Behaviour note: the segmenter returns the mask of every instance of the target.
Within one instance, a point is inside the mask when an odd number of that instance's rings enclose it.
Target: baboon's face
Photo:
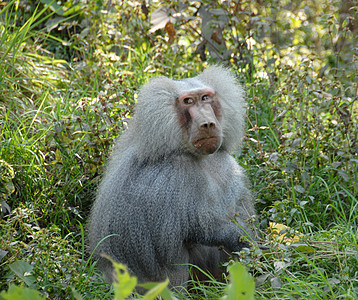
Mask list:
[[[182,92],[178,98],[177,97],[176,105],[179,121],[188,139],[189,147],[196,153],[203,155],[211,154],[217,151],[220,147],[222,143],[222,130],[220,122],[222,117],[220,101],[215,93],[211,88],[204,87],[198,89]]]

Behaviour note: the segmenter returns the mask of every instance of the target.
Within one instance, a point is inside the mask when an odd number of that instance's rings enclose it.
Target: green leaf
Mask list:
[[[349,23],[349,18],[347,18],[343,21],[342,26],[343,28],[347,26]]]
[[[63,15],[64,17],[77,13],[81,12],[82,9],[80,5],[75,5],[71,7],[63,13]]]
[[[169,279],[159,283],[151,282],[140,285],[144,288],[150,290],[145,294],[143,299],[147,300],[154,299],[158,296],[160,295],[163,300],[171,300],[176,299],[171,292],[168,287],[169,281]]]
[[[310,246],[303,244],[301,244],[296,247],[295,248],[296,251],[303,253],[313,253],[315,252],[314,248],[313,248]]]
[[[56,2],[58,1],[50,0],[40,0],[42,3],[48,6],[49,6],[52,11],[57,12],[55,13],[62,16],[64,12],[64,11],[61,6]]]
[[[11,300],[39,300],[46,299],[37,291],[26,287],[20,286],[11,285],[8,291],[4,291],[0,293],[0,299]]]
[[[114,300],[123,300],[127,297],[131,295],[134,289],[137,284],[137,279],[135,276],[131,276],[128,271],[126,266],[122,264],[117,263],[112,260],[111,260],[114,266],[118,281],[118,282],[113,283],[113,286],[115,294]]]
[[[169,279],[159,283],[149,283],[142,285],[145,288],[150,288],[150,290],[146,292],[142,299],[147,300],[153,300],[160,295],[161,295],[164,300],[169,300],[173,299],[173,298],[170,293],[170,292],[167,287],[169,283]]]
[[[228,267],[229,273],[230,282],[227,288],[227,295],[222,298],[222,300],[250,300],[254,299],[255,287],[254,279],[252,277],[246,270],[244,266],[239,263],[236,263]]]
[[[20,278],[25,282],[27,286],[32,287],[36,286],[35,285],[35,278],[32,274],[33,270],[33,266],[30,264],[24,261],[19,260],[9,265],[9,268]]]

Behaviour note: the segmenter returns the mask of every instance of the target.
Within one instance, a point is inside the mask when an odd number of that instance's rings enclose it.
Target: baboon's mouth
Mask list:
[[[193,146],[200,151],[201,154],[211,154],[218,150],[218,148],[221,146],[221,142],[222,140],[220,136],[215,136],[211,137],[207,137],[201,138],[192,142]]]
[[[221,138],[217,136],[213,136],[211,137],[206,137],[200,138],[194,141],[193,144],[199,143],[202,142],[208,142],[213,140],[214,141],[219,139]]]

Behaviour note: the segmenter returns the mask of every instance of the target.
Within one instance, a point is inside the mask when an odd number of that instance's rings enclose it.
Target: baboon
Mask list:
[[[168,277],[172,286],[184,286],[189,277],[189,264],[194,264],[204,269],[215,272],[223,256],[223,249],[230,253],[249,246],[248,240],[255,240],[254,231],[250,222],[256,214],[247,178],[243,170],[231,155],[232,151],[239,149],[243,137],[246,111],[244,97],[244,92],[231,72],[219,65],[207,69],[196,77],[176,81],[165,77],[161,77],[150,80],[140,91],[133,118],[129,121],[129,126],[120,137],[109,160],[91,212],[89,224],[89,248],[98,260],[98,265],[103,271],[108,282],[114,282],[112,263],[99,255],[106,254],[119,262],[126,264],[131,272],[138,277],[139,282],[160,281]]]

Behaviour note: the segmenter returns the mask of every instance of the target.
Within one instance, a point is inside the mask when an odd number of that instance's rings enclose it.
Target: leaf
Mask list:
[[[0,261],[7,255],[8,251],[0,249]]]
[[[223,40],[222,42],[222,38],[221,35],[217,29],[212,33],[211,38],[213,40],[219,44],[222,44]]]
[[[35,286],[35,278],[32,274],[33,270],[33,266],[30,264],[24,261],[19,260],[9,265],[9,268],[20,278],[25,282],[27,286],[31,287]]]
[[[250,138],[249,139],[249,140],[257,144],[258,144],[258,141],[256,139]]]
[[[123,300],[125,299],[132,294],[133,291],[137,284],[137,279],[135,276],[131,276],[128,271],[126,266],[125,265],[114,262],[113,260],[106,256],[107,259],[111,260],[114,266],[117,277],[117,282],[113,283],[113,287],[115,294],[114,300]]]
[[[314,253],[315,251],[313,247],[312,249],[312,247],[305,244],[301,244],[296,247],[295,248],[296,251],[303,253]]]
[[[271,279],[271,285],[273,288],[277,288],[277,289],[281,287],[282,286],[282,282],[280,278],[279,277],[275,277]]]
[[[249,300],[254,299],[255,288],[255,284],[254,280],[250,274],[246,270],[244,266],[239,263],[236,263],[232,265],[228,266],[230,282],[227,288],[227,295],[221,298],[224,300],[234,300],[238,299],[243,300]]]
[[[62,163],[62,157],[61,152],[57,147],[55,154],[55,159],[56,163]]]
[[[41,293],[35,290],[25,287],[21,286],[11,285],[8,290],[9,291],[4,291],[0,293],[0,299],[11,300],[41,300],[46,298],[41,295]]]
[[[82,9],[80,5],[74,5],[70,7],[63,13],[64,18],[65,17],[68,16],[72,14],[79,13],[77,12],[81,12]]]
[[[281,274],[282,270],[288,269],[286,268],[291,265],[291,263],[282,261],[275,261],[274,264],[275,271],[277,274]]]
[[[337,172],[340,176],[341,177],[342,177],[344,181],[349,181],[351,179],[349,175],[347,174],[348,173],[342,170],[338,170]]]
[[[55,13],[62,16],[64,14],[64,10],[62,8],[57,2],[58,1],[50,0],[40,0],[42,3],[48,6],[49,6],[52,11],[57,12]]]
[[[271,236],[275,237],[279,242],[284,243],[289,245],[293,243],[298,242],[300,239],[301,234],[299,232],[295,231],[295,235],[292,237],[291,238],[289,234],[288,236],[288,232],[290,229],[291,228],[287,226],[282,224],[271,222],[269,222],[269,226],[271,231]]]
[[[174,28],[173,23],[171,23],[170,21],[166,23],[165,28],[165,29],[169,36],[169,42],[172,42],[174,40],[176,33],[175,29]]]
[[[116,276],[117,277],[117,281],[113,283],[113,287],[115,295],[114,298],[116,300],[123,300],[127,297],[131,295],[133,291],[137,284],[137,279],[135,276],[131,276],[128,271],[126,266],[122,264],[115,262],[110,256],[102,254],[101,256],[111,261],[114,267]]]
[[[6,212],[9,213],[11,212],[11,208],[10,207],[6,202],[2,200],[1,202],[0,200],[0,212],[5,214]],[[8,182],[7,187],[9,184]]]
[[[262,286],[266,281],[270,275],[271,274],[264,274],[262,275],[261,275],[257,277],[256,278],[256,286]]]
[[[159,295],[165,300],[169,300],[174,299],[171,294],[168,288],[167,287],[169,283],[169,278],[164,281],[159,283],[149,283],[141,285],[145,288],[150,288],[150,290],[146,292],[142,299],[147,300],[152,300],[156,299]]]
[[[151,30],[150,28],[149,33],[153,33],[158,30],[161,29],[165,28],[166,24],[172,21],[172,18],[169,16],[168,11],[166,6],[162,6],[153,12],[151,18],[150,22],[152,25]]]
[[[349,18],[347,18],[343,21],[342,26],[342,28],[346,27],[349,23],[350,22]]]
[[[2,178],[5,177],[9,179],[13,179],[15,175],[15,173],[13,168],[10,164],[3,160],[0,160],[0,173]]]

